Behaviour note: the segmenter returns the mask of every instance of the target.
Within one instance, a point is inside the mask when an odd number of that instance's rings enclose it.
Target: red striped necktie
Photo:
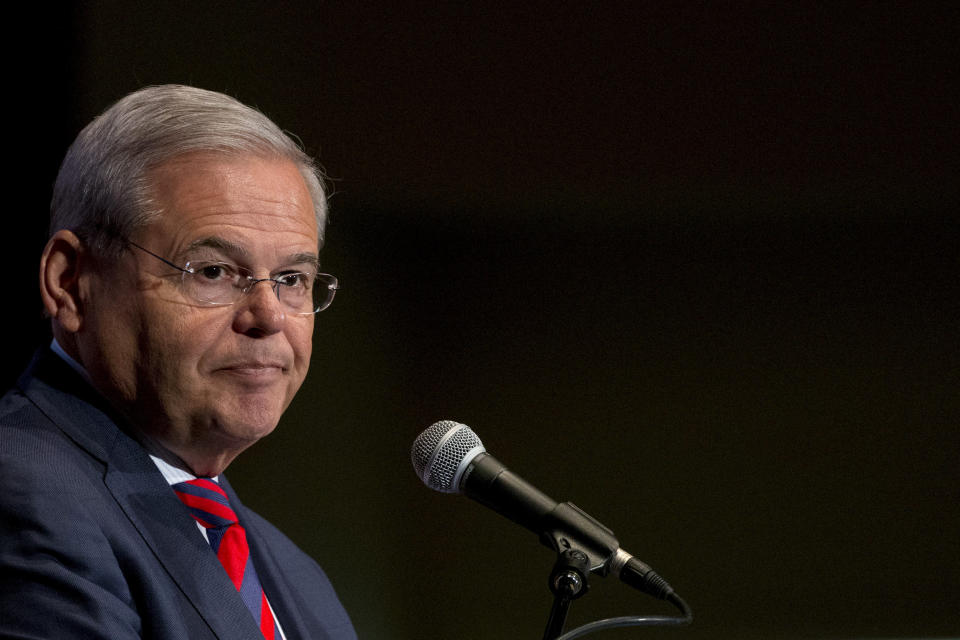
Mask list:
[[[194,519],[206,529],[210,545],[259,626],[265,638],[269,640],[280,640],[281,636],[256,573],[249,551],[246,534],[228,500],[227,494],[213,479],[199,478],[194,480],[173,484],[173,490],[189,509]]]

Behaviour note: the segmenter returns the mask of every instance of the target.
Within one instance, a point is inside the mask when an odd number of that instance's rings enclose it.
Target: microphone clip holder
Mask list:
[[[541,543],[560,554],[570,550],[576,550],[585,556],[584,561],[588,570],[605,577],[609,570],[609,561],[616,553],[619,548],[619,543],[612,531],[587,514],[571,502],[559,503],[538,522]]]
[[[540,522],[541,542],[558,553],[557,559],[551,571],[548,585],[554,597],[543,640],[554,640],[562,635],[567,615],[572,601],[585,595],[589,588],[588,577],[592,571],[604,576],[608,571],[608,561],[617,551],[619,544],[611,531],[570,502],[557,504]]]

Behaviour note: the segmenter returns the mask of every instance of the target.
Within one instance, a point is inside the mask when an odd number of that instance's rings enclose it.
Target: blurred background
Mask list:
[[[7,211],[9,345],[2,380],[9,385],[48,337],[33,274],[46,237],[47,206],[59,162],[78,130],[115,100],[143,85],[176,82],[222,91],[258,108],[298,137],[327,170],[335,192],[323,263],[343,284],[334,305],[317,318],[312,373],[277,431],[237,460],[227,473],[245,502],[273,521],[326,568],[363,639],[540,639],[552,599],[545,582],[555,557],[532,534],[465,498],[433,493],[418,481],[409,462],[410,443],[431,422],[448,418],[469,424],[498,459],[559,501],[571,500],[615,531],[622,545],[657,569],[695,609],[690,628],[607,631],[596,638],[926,638],[960,636],[960,363],[958,333],[958,7],[948,2],[669,3],[207,2],[132,3],[99,1],[27,8],[20,39],[7,41],[13,208]],[[597,577],[588,596],[574,603],[569,626],[614,615],[671,613],[669,606]]]

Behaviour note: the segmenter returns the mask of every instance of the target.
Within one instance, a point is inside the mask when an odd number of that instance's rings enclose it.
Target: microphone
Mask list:
[[[656,597],[673,601],[676,597],[672,588],[647,565],[622,549],[612,531],[571,503],[558,503],[506,468],[487,452],[478,436],[467,426],[454,421],[444,420],[435,423],[422,432],[413,443],[411,457],[416,474],[430,488],[445,493],[464,494],[539,535],[542,543],[558,553],[575,550],[586,555],[588,570],[603,576],[613,573],[627,584]]]

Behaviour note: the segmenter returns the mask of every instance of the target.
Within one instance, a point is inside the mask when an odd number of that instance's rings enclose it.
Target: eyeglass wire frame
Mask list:
[[[270,282],[274,291],[281,303],[286,304],[280,294],[281,287],[289,286],[282,282],[281,277],[269,278],[255,278],[247,270],[235,265],[225,262],[214,262],[210,264],[220,264],[233,267],[239,275],[246,279],[245,286],[232,286],[235,293],[232,300],[217,301],[205,300],[193,296],[194,301],[206,306],[228,306],[236,303],[256,285],[261,282]],[[297,315],[313,315],[327,309],[332,303],[339,286],[338,278],[330,274],[317,272],[315,276],[315,281],[312,288],[312,292],[315,296],[313,311],[292,311]],[[126,238],[125,243],[136,248],[159,260],[182,273],[182,282],[187,285],[187,277],[196,277],[198,272],[192,268],[189,261],[182,267],[134,242]],[[317,294],[323,294],[322,300]]]

